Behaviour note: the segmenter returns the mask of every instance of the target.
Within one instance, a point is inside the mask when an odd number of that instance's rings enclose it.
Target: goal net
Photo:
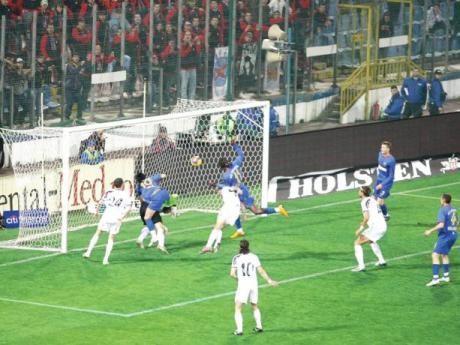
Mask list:
[[[221,197],[211,185],[219,180],[221,173],[217,165],[219,158],[224,157],[232,160],[237,157],[230,143],[235,136],[245,155],[241,179],[249,188],[257,203],[266,207],[267,198],[268,174],[269,103],[253,101],[222,103],[190,101],[178,102],[177,111],[167,115],[59,129],[41,128],[20,131],[0,130],[2,136],[11,155],[11,172],[0,181],[1,195],[10,195],[11,201],[1,206],[0,211],[18,210],[19,229],[16,234],[13,230],[3,231],[11,238],[0,237],[0,247],[34,249],[67,252],[67,232],[95,225],[98,219],[87,211],[87,205],[100,200],[115,178],[120,177],[125,181],[125,189],[134,195],[136,173],[143,172],[148,176],[158,173],[167,175],[161,184],[173,194],[177,194],[177,211],[217,212],[221,205]],[[200,167],[193,166],[190,159],[197,155],[204,161]],[[134,208],[130,218],[138,217]]]

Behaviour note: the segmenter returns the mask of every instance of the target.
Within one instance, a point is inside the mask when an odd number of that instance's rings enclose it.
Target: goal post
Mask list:
[[[220,196],[212,186],[222,175],[216,163],[223,157],[233,160],[236,156],[231,145],[232,139],[237,138],[245,156],[241,172],[241,181],[248,186],[257,203],[263,207],[267,207],[269,144],[270,105],[268,101],[213,102],[180,100],[171,114],[59,129],[43,128],[14,131],[0,128],[0,133],[11,152],[12,173],[0,182],[1,194],[15,195],[13,202],[8,205],[9,209],[19,211],[19,229],[16,237],[11,238],[12,231],[6,231],[10,236],[0,234],[0,247],[67,252],[69,232],[97,225],[98,219],[86,210],[88,203],[98,203],[115,178],[122,177],[125,182],[124,188],[134,195],[136,173],[143,172],[148,176],[158,173],[167,174],[162,184],[173,194],[177,194],[177,211],[217,212],[222,202]],[[203,165],[199,167],[192,166],[190,159],[194,156],[202,157]],[[136,209],[127,220],[138,218]]]

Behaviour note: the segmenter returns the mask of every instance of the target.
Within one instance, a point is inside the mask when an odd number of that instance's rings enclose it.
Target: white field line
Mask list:
[[[113,312],[109,312],[90,309],[83,308],[73,307],[58,305],[42,303],[30,301],[20,300],[0,297],[0,301],[13,303],[30,305],[49,308],[71,311],[87,313],[104,315],[111,316],[123,317],[127,317],[126,314]]]
[[[229,296],[234,295],[235,291],[231,291],[209,296],[191,300],[153,308],[131,313],[121,313],[97,310],[93,309],[73,307],[29,301],[0,297],[0,301],[10,303],[23,304],[41,307],[71,311],[85,313],[128,318],[159,312],[167,310],[181,308],[190,305],[217,299]],[[290,278],[279,281],[279,285],[283,285],[299,281],[311,279],[332,274],[351,270],[354,266],[345,267],[329,270]],[[398,261],[429,254],[432,251],[424,251],[422,252],[414,253],[388,259],[387,262]],[[260,289],[269,287],[268,283],[263,285],[259,286]],[[453,249],[458,249],[460,246],[454,246]],[[355,274],[363,274],[361,273],[352,273]]]
[[[294,213],[329,207],[341,205],[358,202],[359,200],[358,198],[354,199],[342,201],[326,204],[322,204],[299,209],[289,210],[289,213]],[[43,255],[37,256],[15,261],[8,262],[0,264],[0,268],[18,264],[20,264],[47,258],[64,254],[60,253],[52,253],[54,254]],[[460,182],[454,182],[445,184],[409,190],[401,192],[397,192],[392,195],[398,195],[409,196],[408,193],[416,192],[435,189],[456,185],[460,184]],[[196,230],[209,229],[214,225],[212,224],[206,225],[192,228],[175,231],[171,232],[169,235],[191,232]],[[136,241],[136,237],[135,239],[124,240],[115,242],[115,245],[132,242]],[[85,247],[69,250],[69,253],[74,252],[81,252],[87,249]],[[248,221],[253,220],[259,218],[254,216],[255,217],[248,217]],[[105,243],[96,246],[95,248],[105,247]]]
[[[410,194],[400,193],[399,195],[408,197],[419,198],[425,199],[438,200],[439,202],[440,198],[441,197],[436,197],[421,195],[414,194]]]

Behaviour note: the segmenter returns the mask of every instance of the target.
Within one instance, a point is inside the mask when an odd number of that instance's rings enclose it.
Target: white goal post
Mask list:
[[[232,102],[190,101],[180,100],[171,114],[65,128],[37,128],[30,130],[14,130],[0,129],[0,134],[11,154],[11,172],[0,180],[0,195],[10,195],[11,202],[0,206],[0,211],[19,211],[19,229],[3,231],[0,235],[0,248],[13,248],[68,252],[68,232],[97,225],[97,218],[87,211],[87,205],[100,200],[115,178],[122,177],[125,182],[125,188],[134,196],[135,174],[142,171],[148,176],[157,173],[163,173],[167,176],[162,183],[173,194],[177,194],[178,212],[194,211],[205,212],[215,212],[221,207],[221,199],[210,182],[218,180],[221,174],[217,165],[219,158],[224,157],[232,160],[237,156],[230,145],[235,136],[245,155],[241,179],[249,188],[257,203],[266,208],[268,197],[268,180],[270,105],[269,101],[242,101]],[[203,159],[203,165],[199,167],[193,166],[190,160],[194,155]],[[127,220],[138,218],[136,209]]]

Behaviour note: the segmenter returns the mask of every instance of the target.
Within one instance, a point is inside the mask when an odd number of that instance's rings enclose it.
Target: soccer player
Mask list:
[[[387,141],[383,141],[381,144],[381,149],[378,158],[377,179],[376,183],[374,187],[374,195],[377,199],[384,216],[385,220],[388,221],[390,217],[385,200],[389,197],[392,186],[394,181],[394,177],[396,162],[394,157],[390,153],[392,146],[391,142]]]
[[[269,214],[280,214],[284,216],[284,217],[288,217],[288,213],[281,204],[276,208],[261,208],[254,204],[254,198],[250,194],[249,188],[243,183],[239,183],[239,187],[240,191],[238,195],[243,213],[243,220],[246,220],[246,209],[250,209],[254,215]],[[235,239],[244,236],[245,232],[243,230],[240,217],[235,223],[236,231],[229,238]]]
[[[144,226],[140,233],[140,234],[136,243],[140,248],[144,248],[143,241],[148,235],[150,232],[151,238],[149,246],[150,248],[154,242],[157,242],[157,238],[156,231],[150,231],[146,224],[145,219],[145,213],[147,209],[149,204],[148,200],[154,192],[156,190],[160,188],[159,183],[160,185],[161,180],[167,176],[163,174],[157,174],[153,175],[149,178],[146,178],[145,174],[139,172],[136,176],[137,187],[136,188],[136,193],[138,196],[141,203],[140,210],[140,216]],[[176,205],[176,201],[177,195],[172,195],[171,197],[175,196],[174,200],[169,200],[168,205],[164,205],[168,210],[171,214],[175,215],[177,210]]]
[[[381,267],[386,266],[386,262],[382,254],[380,247],[377,242],[379,240],[383,237],[387,229],[387,225],[380,208],[377,202],[374,198],[370,197],[371,193],[371,188],[366,186],[360,188],[358,194],[361,199],[361,206],[363,214],[363,219],[361,222],[359,229],[357,229],[355,233],[358,237],[354,243],[355,256],[359,265],[351,271],[356,272],[361,272],[365,271],[364,257],[362,245],[368,243],[369,243],[372,250],[378,259],[375,265]],[[364,230],[367,224],[368,228]]]
[[[431,281],[425,285],[429,287],[438,285],[442,282],[450,283],[449,270],[449,259],[448,255],[457,238],[457,234],[459,221],[457,210],[451,205],[452,196],[448,194],[443,194],[441,197],[440,202],[442,206],[438,212],[437,222],[436,226],[424,232],[424,236],[429,236],[434,232],[438,231],[438,239],[432,254],[432,263],[433,277]],[[441,255],[442,259],[444,274],[442,278],[439,278],[440,262],[439,258]]]
[[[228,225],[234,225],[239,217],[240,215],[240,201],[238,195],[239,191],[238,186],[238,170],[242,165],[244,161],[244,154],[240,146],[233,141],[232,142],[232,148],[237,154],[237,156],[232,163],[226,158],[220,158],[218,162],[218,167],[222,170],[222,175],[221,179],[217,185],[222,196],[223,201],[223,205],[218,214],[215,225],[209,236],[206,244],[200,252],[202,254],[212,252],[218,252],[222,238],[222,230]],[[215,185],[214,181],[209,183]]]
[[[170,193],[164,188],[161,187],[154,190],[152,194],[147,197],[149,198],[145,200],[149,202],[149,204],[145,213],[144,219],[150,233],[156,229],[157,240],[158,242],[157,249],[161,251],[166,254],[169,254],[165,246],[165,235],[168,231],[166,227],[163,225],[162,220],[160,213],[162,211],[168,213],[172,209],[166,210],[163,207],[164,203],[170,199]],[[155,241],[151,241],[150,247]]]
[[[109,236],[103,261],[104,266],[109,264],[108,260],[113,247],[115,238],[120,229],[122,219],[130,212],[132,205],[132,200],[126,191],[123,190],[124,182],[122,178],[116,178],[113,182],[113,189],[106,192],[100,204],[104,204],[105,208],[104,212],[99,222],[97,229],[90,242],[86,252],[82,255],[86,258],[89,258],[100,237],[101,232],[108,232]]]
[[[249,250],[249,242],[243,239],[240,243],[240,247],[239,254],[233,257],[230,275],[237,280],[238,284],[237,290],[235,296],[235,315],[236,329],[234,333],[235,335],[239,336],[243,335],[243,328],[242,305],[247,303],[249,299],[253,310],[253,314],[256,322],[255,332],[259,333],[263,331],[261,319],[261,314],[258,308],[258,289],[257,272],[273,287],[278,287],[278,282],[272,280],[268,275],[261,265],[259,258]]]

